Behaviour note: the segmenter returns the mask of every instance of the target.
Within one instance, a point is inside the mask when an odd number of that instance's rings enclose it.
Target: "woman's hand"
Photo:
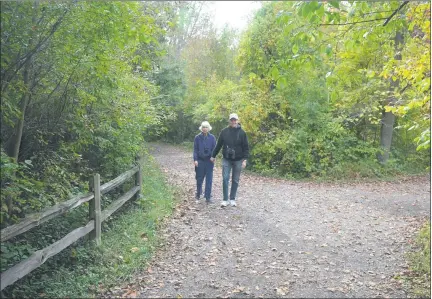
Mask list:
[[[242,168],[245,168],[247,163],[246,160],[243,160],[242,164]]]
[[[194,161],[195,168],[196,167],[198,167],[198,161]]]

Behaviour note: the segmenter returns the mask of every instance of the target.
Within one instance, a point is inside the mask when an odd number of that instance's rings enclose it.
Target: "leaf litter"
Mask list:
[[[190,153],[171,145],[153,144],[152,153],[161,166],[171,165],[164,170],[168,181],[176,188],[178,201],[172,217],[165,222],[160,232],[164,244],[155,254],[144,272],[138,273],[126,288],[115,288],[101,293],[99,297],[175,297],[179,298],[204,297],[224,298],[235,297],[390,297],[407,298],[402,283],[393,278],[405,270],[404,252],[419,222],[430,215],[429,197],[430,182],[407,181],[392,183],[347,183],[343,184],[304,182],[296,182],[243,173],[238,192],[238,206],[222,208],[218,204],[221,200],[221,169],[215,169],[213,181],[213,205],[195,204],[194,196],[195,182],[190,162]],[[144,239],[148,237],[144,234],[140,237]]]

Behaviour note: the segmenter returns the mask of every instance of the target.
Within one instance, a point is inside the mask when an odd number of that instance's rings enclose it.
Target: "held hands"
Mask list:
[[[245,168],[247,163],[246,159],[245,161],[244,159],[242,163],[242,168]]]
[[[198,167],[198,161],[194,161],[195,168],[196,167]]]

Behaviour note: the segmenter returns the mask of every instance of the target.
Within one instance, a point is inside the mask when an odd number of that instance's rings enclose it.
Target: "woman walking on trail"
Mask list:
[[[197,185],[197,190],[195,198],[197,203],[201,202],[200,201],[200,197],[202,193],[202,186],[205,177],[205,191],[204,196],[207,203],[212,203],[211,196],[213,174],[214,162],[210,160],[213,151],[216,145],[216,140],[215,136],[208,132],[212,129],[208,121],[203,121],[198,129],[202,132],[195,136],[194,143],[194,149],[193,156],[195,168]]]

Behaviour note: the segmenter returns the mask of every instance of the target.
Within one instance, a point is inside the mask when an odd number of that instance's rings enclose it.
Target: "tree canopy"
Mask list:
[[[374,2],[354,1],[263,2],[243,33],[227,26],[220,31],[213,23],[205,1],[187,2],[157,2],[3,1],[1,5],[1,108],[2,226],[11,224],[27,213],[64,200],[71,194],[86,191],[89,172],[100,172],[107,180],[129,166],[144,142],[158,139],[179,143],[192,140],[201,121],[210,120],[216,135],[226,126],[228,113],[237,112],[251,142],[250,168],[255,171],[276,173],[290,177],[372,177],[422,172],[430,163],[430,3],[401,1]]]

